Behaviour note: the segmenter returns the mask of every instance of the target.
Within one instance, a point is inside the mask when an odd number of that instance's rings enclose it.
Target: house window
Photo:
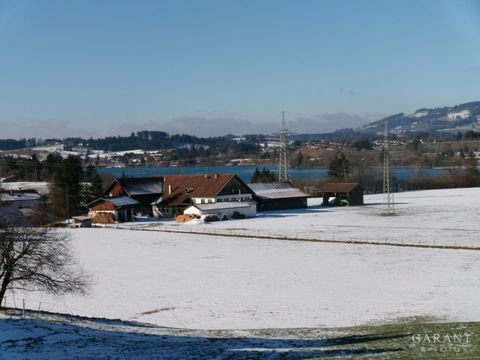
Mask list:
[[[204,204],[205,204],[205,199],[201,199],[201,203]]]

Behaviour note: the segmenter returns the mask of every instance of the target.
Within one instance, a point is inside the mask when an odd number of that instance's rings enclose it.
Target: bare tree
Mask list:
[[[55,229],[27,226],[11,220],[0,219],[0,307],[8,289],[19,289],[28,291],[41,290],[60,295],[68,293],[85,294],[88,288],[89,279],[78,266],[72,252],[69,239],[67,235]]]

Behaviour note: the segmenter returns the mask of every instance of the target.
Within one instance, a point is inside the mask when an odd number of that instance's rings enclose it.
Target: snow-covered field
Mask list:
[[[115,319],[190,329],[246,329],[304,327],[336,327],[388,321],[414,316],[426,316],[441,320],[464,321],[479,321],[480,275],[480,251],[361,245],[262,239],[106,228],[69,230],[76,253],[84,268],[93,275],[92,293],[86,298],[68,296],[59,298],[39,293],[8,293],[7,305],[20,306],[24,298],[27,308],[78,315]],[[373,204],[378,197],[368,197],[369,206],[361,207],[321,209],[314,208],[298,211],[273,213],[252,219],[197,225],[195,229],[247,229],[251,232],[289,234],[303,231],[307,234],[325,234],[325,228],[339,236],[364,238],[421,239],[425,241],[452,242],[463,238],[475,241],[479,234],[478,213],[478,189],[413,192],[396,195],[399,216],[380,216],[381,206]]]
[[[311,239],[359,241],[388,243],[466,246],[480,247],[480,188],[470,188],[466,189],[449,189],[395,193],[396,216],[384,216],[383,194],[365,195],[365,206],[347,207],[324,207],[316,206],[306,209],[270,212],[262,214],[255,218],[233,221],[227,221],[205,224],[180,224],[173,222],[123,224],[124,227],[145,227],[149,229],[163,229],[179,231],[220,233],[228,235],[243,235],[289,237]],[[321,204],[321,199],[311,199],[311,205]]]

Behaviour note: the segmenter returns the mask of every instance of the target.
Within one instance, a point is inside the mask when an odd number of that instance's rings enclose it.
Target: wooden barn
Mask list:
[[[87,205],[89,209],[88,215],[92,220],[93,223],[112,223],[133,221],[133,216],[136,210],[138,210],[142,205],[137,201],[126,196],[119,196],[117,197],[101,198],[94,201]]]
[[[298,189],[288,182],[278,182],[274,183],[253,183],[248,185],[254,193],[254,200],[258,203],[257,207],[258,211],[266,211],[279,210],[303,208],[307,208],[307,199],[309,195]]]
[[[319,192],[323,198],[323,202],[322,205],[338,204],[353,205],[364,205],[364,198],[363,200],[364,192],[363,187],[358,183],[325,183],[319,187]]]

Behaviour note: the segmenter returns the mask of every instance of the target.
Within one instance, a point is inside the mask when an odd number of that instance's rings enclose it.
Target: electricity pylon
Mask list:
[[[385,122],[384,144],[383,149],[383,190],[384,202],[386,206],[386,214],[394,214],[394,197],[392,192],[391,183],[390,170],[389,161],[389,157],[388,128],[388,122]]]
[[[288,144],[287,141],[287,137],[288,131],[286,127],[285,113],[282,111],[282,119],[279,143],[280,141],[279,162],[279,182],[284,182],[288,181],[288,171],[287,152],[287,148]]]

